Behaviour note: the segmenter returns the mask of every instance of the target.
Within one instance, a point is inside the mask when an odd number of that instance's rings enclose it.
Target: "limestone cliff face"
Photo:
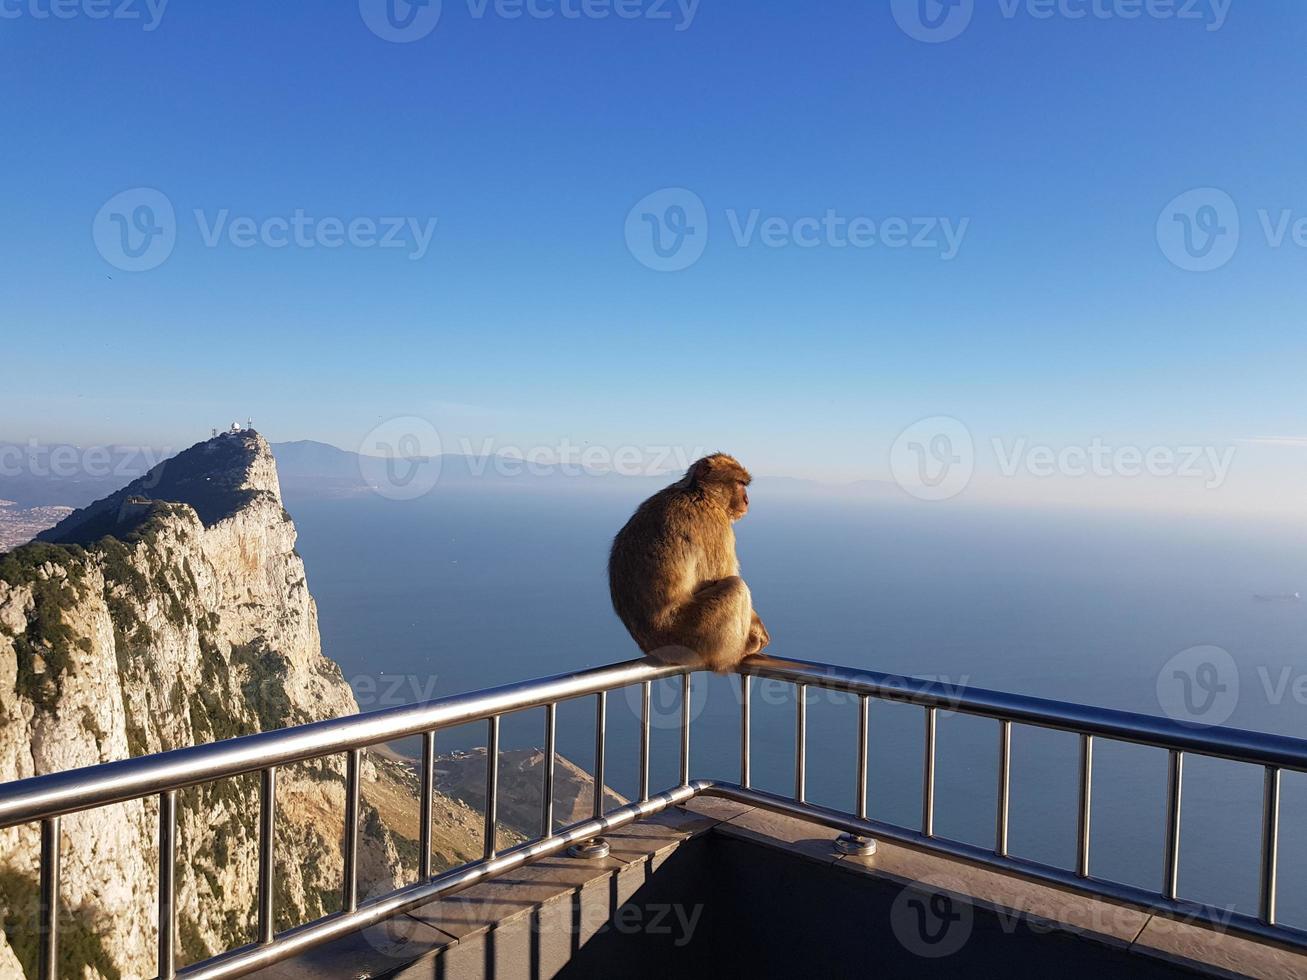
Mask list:
[[[73,514],[36,543],[0,558],[0,782],[354,713],[359,709],[337,666],[321,654],[316,610],[295,545],[296,529],[282,506],[275,465],[264,438],[248,430],[199,444],[109,499]],[[157,801],[147,800],[66,816],[63,822],[63,976],[154,976]],[[179,793],[177,872],[181,963],[250,941],[256,895],[257,776],[250,775]],[[339,757],[283,769],[278,786],[277,892],[279,929],[339,909],[345,761]],[[403,764],[369,754],[365,766],[361,894],[390,888],[414,877],[417,833],[411,774]],[[13,976],[14,957],[33,970],[39,830],[32,826],[0,831],[0,910],[9,942],[0,938],[0,977]],[[466,805],[441,798],[437,847],[450,863],[478,853],[476,814]]]

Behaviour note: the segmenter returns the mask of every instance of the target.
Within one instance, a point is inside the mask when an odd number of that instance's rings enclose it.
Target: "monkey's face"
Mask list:
[[[717,453],[699,460],[690,469],[681,485],[686,487],[695,486],[705,491],[725,509],[730,520],[737,521],[748,513],[749,503],[747,488],[751,481],[751,475],[737,460],[725,454]]]
[[[746,481],[740,480],[735,480],[731,488],[731,498],[728,507],[729,516],[732,521],[737,521],[747,514],[749,506],[749,500]]]

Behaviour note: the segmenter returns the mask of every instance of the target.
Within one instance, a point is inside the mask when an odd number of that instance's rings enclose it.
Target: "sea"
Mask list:
[[[1307,587],[1307,526],[1194,516],[1035,509],[754,494],[753,511],[736,527],[743,572],[772,637],[771,655],[936,679],[961,688],[986,688],[1294,736],[1307,736],[1307,603],[1291,596]],[[441,489],[417,500],[395,501],[373,496],[287,498],[319,612],[325,653],[339,663],[364,711],[631,659],[640,655],[608,605],[605,565],[608,545],[642,493]],[[1190,756],[1185,767],[1179,878],[1181,896],[1252,914],[1257,910],[1262,773],[1257,767]],[[1167,754],[1161,750],[1096,739],[1094,756],[1091,875],[1160,890],[1163,867]],[[1078,739],[1073,735],[1017,725],[1013,737],[1010,849],[1014,855],[1065,868],[1075,867]],[[992,847],[997,789],[998,723],[945,711],[938,721],[935,831],[940,836]],[[921,817],[924,712],[915,706],[877,701],[871,705],[869,807],[871,817],[916,829]],[[809,693],[808,799],[851,811],[856,781],[857,699],[832,692]],[[739,771],[739,677],[694,676],[691,773],[735,781]],[[793,792],[795,692],[788,684],[753,681],[753,785],[780,793]],[[1307,928],[1307,777],[1286,773],[1282,790],[1280,918]],[[637,792],[639,690],[609,696],[607,773],[610,785],[629,798]],[[655,790],[678,782],[678,685],[661,681],[654,690],[652,784]],[[560,707],[558,749],[583,768],[593,766],[593,698]],[[540,708],[504,720],[504,748],[541,745],[544,713]],[[439,733],[441,753],[485,745],[484,724]]]

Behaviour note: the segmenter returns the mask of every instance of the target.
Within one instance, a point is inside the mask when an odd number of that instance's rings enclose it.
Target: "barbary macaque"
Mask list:
[[[733,457],[720,453],[696,461],[681,480],[646,500],[615,537],[609,559],[610,592],[614,610],[641,649],[652,658],[668,663],[728,673],[744,658],[758,653],[768,645],[771,637],[753,607],[750,590],[740,575],[732,524],[748,513],[750,473]]]

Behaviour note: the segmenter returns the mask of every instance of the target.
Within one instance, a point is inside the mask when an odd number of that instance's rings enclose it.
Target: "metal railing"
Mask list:
[[[960,689],[930,681],[809,662],[760,657],[748,660],[741,670],[740,782],[690,779],[691,675],[683,669],[641,660],[34,778],[0,785],[0,828],[35,822],[41,825],[39,977],[50,980],[57,975],[61,816],[71,813],[157,795],[159,802],[158,976],[212,979],[240,976],[432,901],[444,895],[704,794],[724,797],[822,824],[857,837],[884,838],[1170,914],[1213,922],[1230,931],[1307,950],[1307,933],[1277,922],[1276,891],[1281,772],[1307,770],[1307,740],[1222,728],[1201,729],[1158,717],[976,689]],[[252,942],[180,970],[176,968],[175,862],[177,793],[180,789],[253,772],[260,773],[257,922]],[[1258,917],[1181,899],[1178,890],[1183,763],[1189,753],[1256,765],[1265,769]],[[343,852],[342,911],[279,933],[275,929],[275,839],[278,767],[339,754],[346,755],[346,807]],[[1157,747],[1169,753],[1163,882],[1157,892],[1090,875],[1093,748],[1099,738]],[[1077,852],[1074,871],[1017,858],[1008,851],[1012,725],[1017,724],[1072,732],[1080,737]],[[360,903],[357,881],[362,749],[408,736],[421,736],[418,882]],[[937,724],[940,710],[996,720],[998,751],[995,839],[992,850],[934,834]],[[488,724],[484,857],[436,875],[431,874],[435,732],[480,720]],[[920,828],[912,829],[868,819],[869,705],[875,699],[920,705],[925,725]],[[502,715],[539,707],[544,709],[545,764],[539,836],[498,852],[498,747]],[[855,693],[860,713],[853,813],[806,801],[807,696],[809,687]],[[787,682],[796,686],[794,793],[788,798],[751,787],[751,679],[756,676]],[[595,698],[595,788],[592,817],[555,830],[552,798],[558,703],[588,695]],[[642,686],[637,801],[607,809],[604,796],[607,693],[636,683]],[[650,794],[651,684],[674,675],[681,677],[680,783],[661,792]]]
[[[1140,905],[1166,915],[1207,922],[1232,932],[1307,950],[1307,931],[1281,924],[1277,917],[1277,893],[1281,772],[1307,772],[1307,740],[1244,730],[1194,725],[1150,715],[1095,707],[811,662],[763,657],[745,662],[741,670],[742,776],[738,787],[717,782],[706,791],[813,821],[853,835],[885,838],[1107,898]],[[1178,884],[1184,760],[1190,754],[1254,765],[1263,770],[1259,911],[1256,917],[1179,897]],[[1159,891],[1094,877],[1090,874],[1090,832],[1094,743],[1097,738],[1158,748],[1168,752],[1163,879]],[[1076,868],[1068,870],[1012,856],[1009,846],[1012,725],[1016,724],[1067,732],[1079,736]],[[995,720],[997,724],[998,757],[994,847],[986,848],[937,836],[934,831],[937,723],[940,710]],[[872,699],[902,702],[922,706],[925,726],[922,766],[922,817],[917,830],[867,819],[868,748],[868,704]],[[805,691],[809,686],[858,694],[860,710],[854,815],[808,803],[803,799],[806,738]],[[749,689],[751,676],[791,682],[797,688],[795,794],[792,800],[752,789],[749,784]]]

